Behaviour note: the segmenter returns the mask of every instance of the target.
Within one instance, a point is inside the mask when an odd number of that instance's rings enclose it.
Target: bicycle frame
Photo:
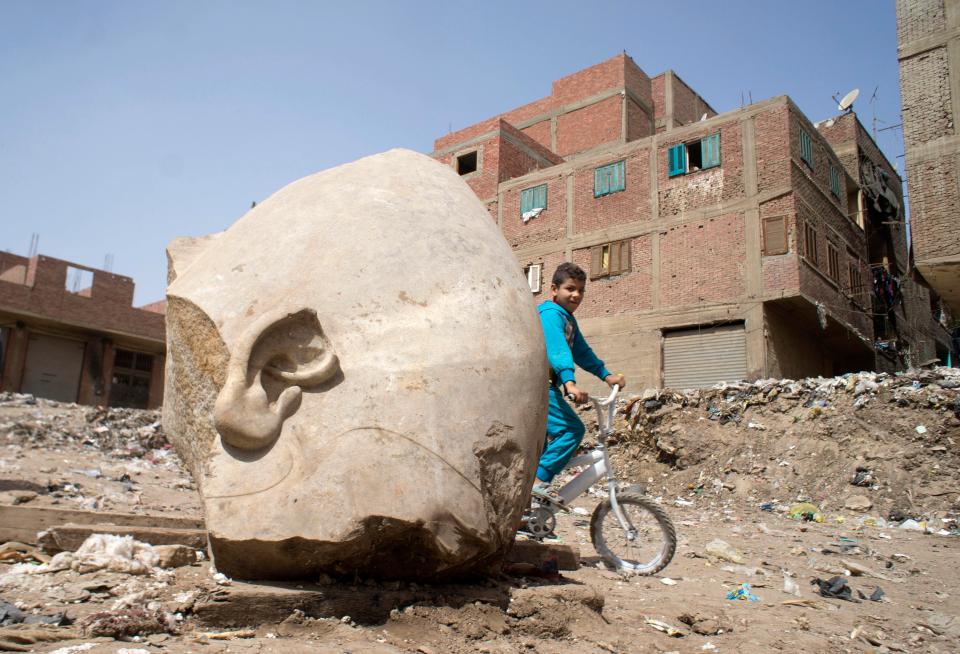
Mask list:
[[[612,433],[613,418],[616,407],[614,400],[619,390],[619,386],[614,385],[609,396],[605,399],[589,396],[597,412],[599,437],[596,449],[585,454],[572,458],[564,469],[580,466],[588,466],[556,492],[568,504],[585,492],[595,483],[606,476],[610,502],[614,514],[624,531],[629,534],[628,538],[632,540],[633,528],[622,512],[616,500],[616,480],[611,467],[605,443],[607,437]]]

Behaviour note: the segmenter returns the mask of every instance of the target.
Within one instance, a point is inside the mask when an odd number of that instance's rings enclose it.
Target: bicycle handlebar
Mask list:
[[[615,384],[612,389],[609,395],[606,399],[590,396],[591,400],[598,403],[602,407],[609,405],[615,398],[620,389],[619,385]]]

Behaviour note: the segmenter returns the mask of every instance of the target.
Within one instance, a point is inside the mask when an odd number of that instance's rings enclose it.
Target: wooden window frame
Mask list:
[[[827,243],[827,253],[828,257],[827,262],[827,273],[830,278],[838,284],[840,281],[839,249],[828,240]]]
[[[812,265],[817,266],[819,265],[817,245],[817,232],[815,227],[811,223],[804,221],[804,256]]]
[[[762,219],[762,256],[773,256],[785,254],[789,253],[789,245],[787,216],[770,216]],[[777,247],[770,247],[771,244],[768,236],[771,229],[767,226],[777,222],[781,223],[783,237],[779,243],[773,244]]]
[[[857,304],[863,304],[863,299],[865,291],[864,287],[862,263],[860,259],[852,252],[848,251],[848,255],[850,259],[847,266],[848,270],[849,290],[850,295]]]
[[[615,276],[631,272],[632,268],[631,252],[632,244],[632,238],[603,244],[590,248],[591,257],[590,280]]]

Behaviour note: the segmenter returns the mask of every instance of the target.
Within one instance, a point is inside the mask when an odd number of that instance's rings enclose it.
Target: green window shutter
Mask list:
[[[523,214],[538,208],[546,209],[547,187],[546,183],[535,187],[521,191],[521,203],[520,212]]]
[[[594,196],[599,197],[608,193],[607,189],[606,178],[604,172],[604,168],[597,168],[595,171]]]
[[[831,163],[830,168],[830,178],[831,190],[834,195],[838,198],[840,198],[841,192],[840,175],[838,170]]]
[[[804,129],[800,128],[800,149],[801,159],[805,162],[813,169],[812,144],[811,138],[809,135]]]
[[[611,170],[611,174],[610,193],[625,190],[625,161],[620,161],[610,166]]]
[[[720,135],[718,133],[705,137],[701,142],[701,153],[702,169],[720,166]]]
[[[686,173],[686,153],[684,144],[677,144],[668,149],[668,178]]]
[[[600,167],[595,170],[594,197],[600,197],[618,191],[624,190],[625,186],[625,176],[624,161]]]

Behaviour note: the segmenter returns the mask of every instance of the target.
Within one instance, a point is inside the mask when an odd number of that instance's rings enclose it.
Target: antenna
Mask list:
[[[876,108],[878,100],[877,93],[878,95],[879,84],[875,88],[870,100],[872,111],[872,135],[875,142],[877,138],[877,124],[878,120],[876,112]]]
[[[838,103],[838,110],[842,112],[850,111],[854,102],[859,97],[859,89],[855,88],[846,94]]]
[[[32,258],[37,255],[40,235],[37,233],[32,233],[30,245],[28,253],[28,258]]]

